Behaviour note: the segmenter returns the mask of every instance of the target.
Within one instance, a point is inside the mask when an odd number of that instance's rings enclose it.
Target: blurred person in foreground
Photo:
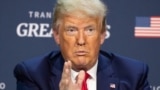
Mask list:
[[[105,5],[102,1],[98,0],[58,0],[55,6],[53,16],[53,35],[55,42],[59,45],[60,49],[59,51],[53,51],[41,57],[39,57],[29,60],[27,60],[17,65],[14,70],[14,74],[17,80],[17,90],[150,90],[149,84],[147,80],[148,69],[147,65],[139,61],[122,56],[112,53],[110,53],[100,50],[100,47],[104,42],[106,35],[106,21],[105,23],[107,9]]]

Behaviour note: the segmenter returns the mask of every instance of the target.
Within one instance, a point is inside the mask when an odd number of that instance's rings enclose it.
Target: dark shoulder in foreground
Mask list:
[[[112,53],[109,54],[110,58],[111,62],[112,62],[112,66],[117,77],[119,78],[120,82],[120,90],[150,90],[150,87],[147,79],[148,75],[148,65],[144,63],[141,61],[130,58],[116,54]]]
[[[113,53],[109,53],[101,50],[100,53],[104,56],[108,57],[111,61],[113,65],[113,67],[119,67],[127,69],[127,68],[130,69],[136,70],[140,69],[144,69],[142,68],[146,67],[148,68],[148,65],[143,62],[142,61],[131,58],[124,56],[123,56],[119,54]]]
[[[143,62],[142,61],[127,57],[119,55],[120,54],[113,54],[112,52],[113,61],[113,65],[116,67],[122,67],[120,68],[128,70],[128,68],[130,72],[133,71],[131,72],[143,71],[144,69],[148,70],[148,65]]]
[[[25,78],[28,78],[28,80],[33,80],[33,78],[38,78],[38,76],[46,76],[48,75],[50,71],[49,72],[50,68],[50,61],[52,60],[52,56],[55,56],[61,52],[58,51],[53,51],[51,52],[41,56],[37,57],[27,60],[24,61],[16,65],[14,70],[14,74],[17,79],[17,80],[21,80]],[[30,77],[25,77],[27,76],[32,76]]]

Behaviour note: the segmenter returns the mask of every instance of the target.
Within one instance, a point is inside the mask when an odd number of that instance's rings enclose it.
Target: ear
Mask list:
[[[59,34],[58,30],[53,30],[53,36],[55,41],[59,46],[60,43],[60,39],[59,41],[60,37],[59,39]]]
[[[104,43],[106,35],[106,31],[105,30],[102,34],[101,32],[101,45]]]

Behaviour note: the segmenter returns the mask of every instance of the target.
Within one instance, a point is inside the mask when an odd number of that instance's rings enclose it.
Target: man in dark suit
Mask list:
[[[106,14],[106,6],[99,0],[58,0],[54,11],[53,24],[53,35],[56,42],[60,46],[60,51],[54,51],[45,55],[46,56],[39,57],[29,60],[23,62],[17,65],[14,70],[14,74],[17,80],[17,90],[150,90],[149,84],[147,80],[148,69],[147,65],[141,62],[112,53],[108,53],[104,51],[100,50],[100,47],[103,43],[105,39],[106,34],[106,30],[105,26],[106,26],[105,20]]]

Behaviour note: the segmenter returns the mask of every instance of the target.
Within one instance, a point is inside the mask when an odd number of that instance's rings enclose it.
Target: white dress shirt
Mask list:
[[[91,77],[87,79],[87,84],[88,90],[96,90],[97,86],[97,70],[98,60],[97,60],[96,64],[89,70],[87,72],[90,76]],[[74,83],[77,81],[75,80],[77,75],[78,75],[79,72],[77,72],[73,70],[71,70],[71,78]]]

